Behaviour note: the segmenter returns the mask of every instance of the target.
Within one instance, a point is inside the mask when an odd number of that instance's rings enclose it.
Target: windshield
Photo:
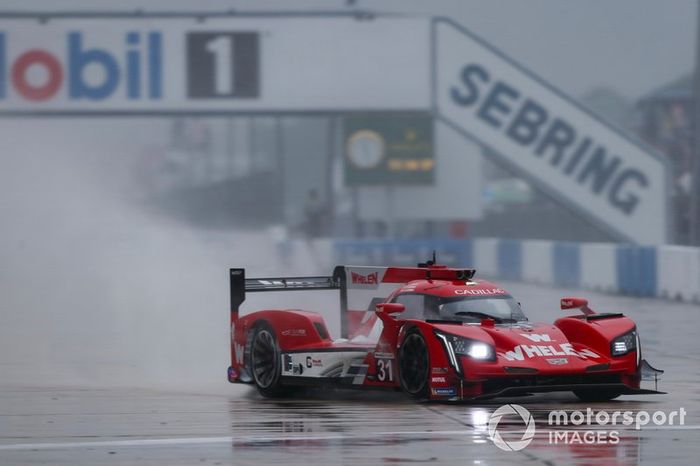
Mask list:
[[[405,304],[406,310],[402,315],[403,319],[438,320],[477,323],[486,318],[492,318],[498,323],[523,321],[527,320],[518,302],[511,295],[489,296],[463,296],[446,298],[416,293],[406,293],[395,297],[394,302]]]
[[[458,298],[445,298],[438,301],[438,314],[442,320],[458,320],[468,322],[478,322],[484,318],[492,318],[498,322],[515,322],[527,320],[518,302],[510,296],[502,297],[488,297],[478,298],[472,297],[466,298],[462,297]]]

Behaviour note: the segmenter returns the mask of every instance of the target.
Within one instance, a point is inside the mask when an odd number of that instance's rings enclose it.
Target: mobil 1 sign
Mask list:
[[[150,17],[145,14],[131,18],[97,17],[93,19],[62,17],[45,22],[0,18],[0,114],[26,115],[105,114],[166,114],[196,112],[229,113],[327,112],[430,109],[429,57],[429,22],[424,18],[378,18],[365,21],[354,17],[277,15],[213,17],[207,19]]]
[[[454,128],[495,152],[503,163],[525,174],[542,189],[623,239],[644,243],[662,243],[666,241],[667,167],[663,159],[643,148],[577,105],[547,84],[447,19],[435,21],[435,63],[434,102],[439,118]]]

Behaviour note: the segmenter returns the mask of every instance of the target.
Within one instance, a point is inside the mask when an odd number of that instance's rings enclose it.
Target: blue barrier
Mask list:
[[[421,240],[403,239],[401,240],[346,240],[336,241],[334,245],[335,261],[340,264],[363,265],[393,265],[414,266],[420,262],[424,262],[430,259],[434,250],[439,263],[450,266],[470,266],[473,262],[473,242],[467,241],[449,240],[445,239],[437,240]]]
[[[497,256],[498,274],[500,278],[508,280],[521,280],[522,276],[522,242],[517,240],[499,240],[497,247]]]
[[[617,247],[616,256],[616,273],[618,284],[618,288],[622,293],[627,294],[641,296],[656,296],[657,292],[657,273],[656,248],[650,246],[642,247],[630,245],[621,245]]]
[[[605,289],[616,289],[622,294],[641,296],[658,296],[665,290],[659,283],[659,278],[687,276],[688,287],[687,300],[700,299],[700,277],[700,266],[695,263],[700,255],[700,251],[693,249],[695,255],[684,262],[676,258],[672,261],[667,260],[660,265],[658,256],[673,248],[649,246],[617,245],[609,250],[614,256],[615,276],[606,279],[617,283],[605,283],[595,282],[597,287]],[[435,249],[439,263],[450,266],[471,267],[475,266],[475,241],[443,239],[427,240],[340,240],[334,242],[335,263],[355,265],[411,265],[428,260]],[[582,275],[581,244],[568,242],[555,242],[552,246],[552,285],[575,288],[583,286]],[[530,270],[539,264],[526,264],[522,246],[526,241],[503,239],[496,241],[496,278],[518,281],[526,277],[523,271]],[[547,258],[529,255],[531,261],[550,260]],[[659,277],[659,267],[663,267],[665,277]],[[670,297],[679,295],[673,292]]]
[[[556,242],[553,246],[553,253],[552,257],[553,263],[553,280],[556,285],[568,287],[579,287],[581,279],[580,246],[576,243]]]
[[[640,247],[640,257],[641,281],[642,285],[641,294],[644,296],[656,296],[658,292],[657,265],[657,260],[656,247]]]
[[[633,273],[630,266],[632,262],[631,255],[632,257],[632,246],[618,246],[616,250],[616,273],[618,290],[624,294],[628,294],[632,293]]]
[[[355,264],[362,265],[371,263],[376,260],[377,251],[381,249],[381,245],[376,241],[354,240],[347,240],[349,241],[335,242],[334,249],[335,261],[342,264]]]

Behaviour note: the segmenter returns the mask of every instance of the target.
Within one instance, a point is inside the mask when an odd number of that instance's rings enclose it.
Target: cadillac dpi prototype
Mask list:
[[[519,304],[506,290],[491,282],[474,278],[475,270],[448,268],[429,261],[416,267],[369,267],[337,266],[330,277],[246,278],[244,268],[230,269],[231,315],[231,365],[228,370],[229,382],[254,384],[262,395],[269,397],[287,396],[295,386],[325,386],[400,390],[419,400],[467,400],[528,395],[537,392],[570,391],[584,401],[600,401],[612,399],[622,394],[655,394],[657,378],[662,371],[655,369],[642,359],[639,336],[634,321],[620,313],[594,313],[583,298],[561,298],[561,309],[581,311],[558,319],[552,324],[529,322]],[[270,309],[239,316],[239,309],[248,292],[337,290],[340,296],[341,338],[332,338],[322,316],[317,313],[294,309]],[[391,287],[387,296],[371,298],[366,309],[348,309],[348,291],[376,292],[387,284]],[[641,379],[654,380],[654,390],[640,388]]]

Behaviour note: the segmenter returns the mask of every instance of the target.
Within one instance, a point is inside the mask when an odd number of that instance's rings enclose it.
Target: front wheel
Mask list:
[[[254,382],[259,392],[266,397],[278,397],[282,395],[280,380],[281,368],[281,362],[280,351],[274,331],[268,324],[261,324],[255,330],[252,339],[250,357],[250,366]]]
[[[424,338],[418,329],[413,329],[409,331],[399,349],[398,355],[399,359],[399,379],[402,390],[414,398],[428,398],[428,381],[430,368],[428,350],[426,343]]]
[[[597,402],[608,401],[616,398],[620,396],[621,392],[619,390],[603,389],[583,389],[579,390],[573,390],[573,392],[581,401],[590,402]]]

